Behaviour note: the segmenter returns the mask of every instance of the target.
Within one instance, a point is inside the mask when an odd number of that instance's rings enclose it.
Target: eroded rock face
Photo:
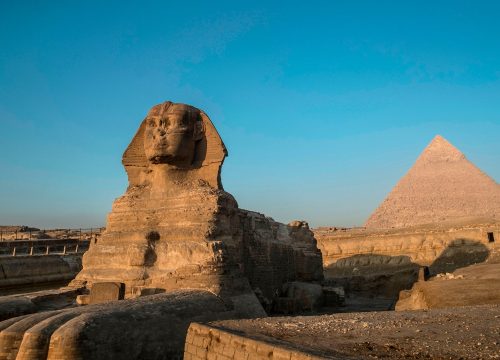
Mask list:
[[[188,105],[165,102],[151,109],[124,154],[122,160],[129,178],[129,186],[125,194],[116,200],[109,215],[105,231],[97,242],[93,243],[83,259],[83,268],[74,283],[86,281],[89,286],[96,282],[109,281],[126,283],[126,296],[130,296],[136,287],[155,287],[169,290],[181,288],[201,288],[219,294],[241,294],[249,291],[248,280],[253,288],[259,288],[271,297],[274,290],[287,281],[321,279],[321,256],[312,233],[305,222],[297,221],[289,225],[279,224],[261,214],[240,210],[234,198],[223,190],[220,178],[221,167],[227,152],[222,140],[207,115],[198,109]],[[267,278],[255,276],[260,266]],[[255,251],[269,252],[263,258],[255,255]]]

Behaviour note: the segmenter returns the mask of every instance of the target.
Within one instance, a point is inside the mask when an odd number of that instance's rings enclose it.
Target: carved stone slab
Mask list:
[[[125,284],[117,282],[101,282],[93,284],[90,295],[90,304],[95,304],[102,303],[110,301],[123,300],[125,292]]]

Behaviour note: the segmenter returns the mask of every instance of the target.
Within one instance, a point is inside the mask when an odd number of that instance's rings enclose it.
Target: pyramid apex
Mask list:
[[[430,141],[429,145],[434,144],[441,144],[446,145],[446,146],[455,148],[449,141],[442,136],[438,134]]]
[[[463,154],[446,139],[440,135],[436,135],[429,144],[424,150],[421,154],[417,162],[428,162],[449,161],[460,160],[466,158]]]

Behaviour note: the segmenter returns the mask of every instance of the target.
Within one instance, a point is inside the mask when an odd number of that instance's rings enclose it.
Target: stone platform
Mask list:
[[[500,358],[500,305],[495,305],[424,311],[354,313],[304,317],[268,318],[262,319],[214,322],[207,325],[193,324],[189,328],[185,348],[185,360],[209,359],[275,359],[286,360],[313,359],[371,359],[375,358],[394,359],[408,358],[417,359],[492,359]]]

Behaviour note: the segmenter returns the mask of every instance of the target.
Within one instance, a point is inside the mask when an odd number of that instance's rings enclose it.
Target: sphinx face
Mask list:
[[[199,111],[192,107],[180,104],[172,104],[165,112],[156,116],[151,116],[146,119],[146,126],[144,136],[144,148],[147,159],[154,164],[168,164],[183,168],[189,168],[193,162],[195,155],[196,143],[202,138],[202,125]]]

